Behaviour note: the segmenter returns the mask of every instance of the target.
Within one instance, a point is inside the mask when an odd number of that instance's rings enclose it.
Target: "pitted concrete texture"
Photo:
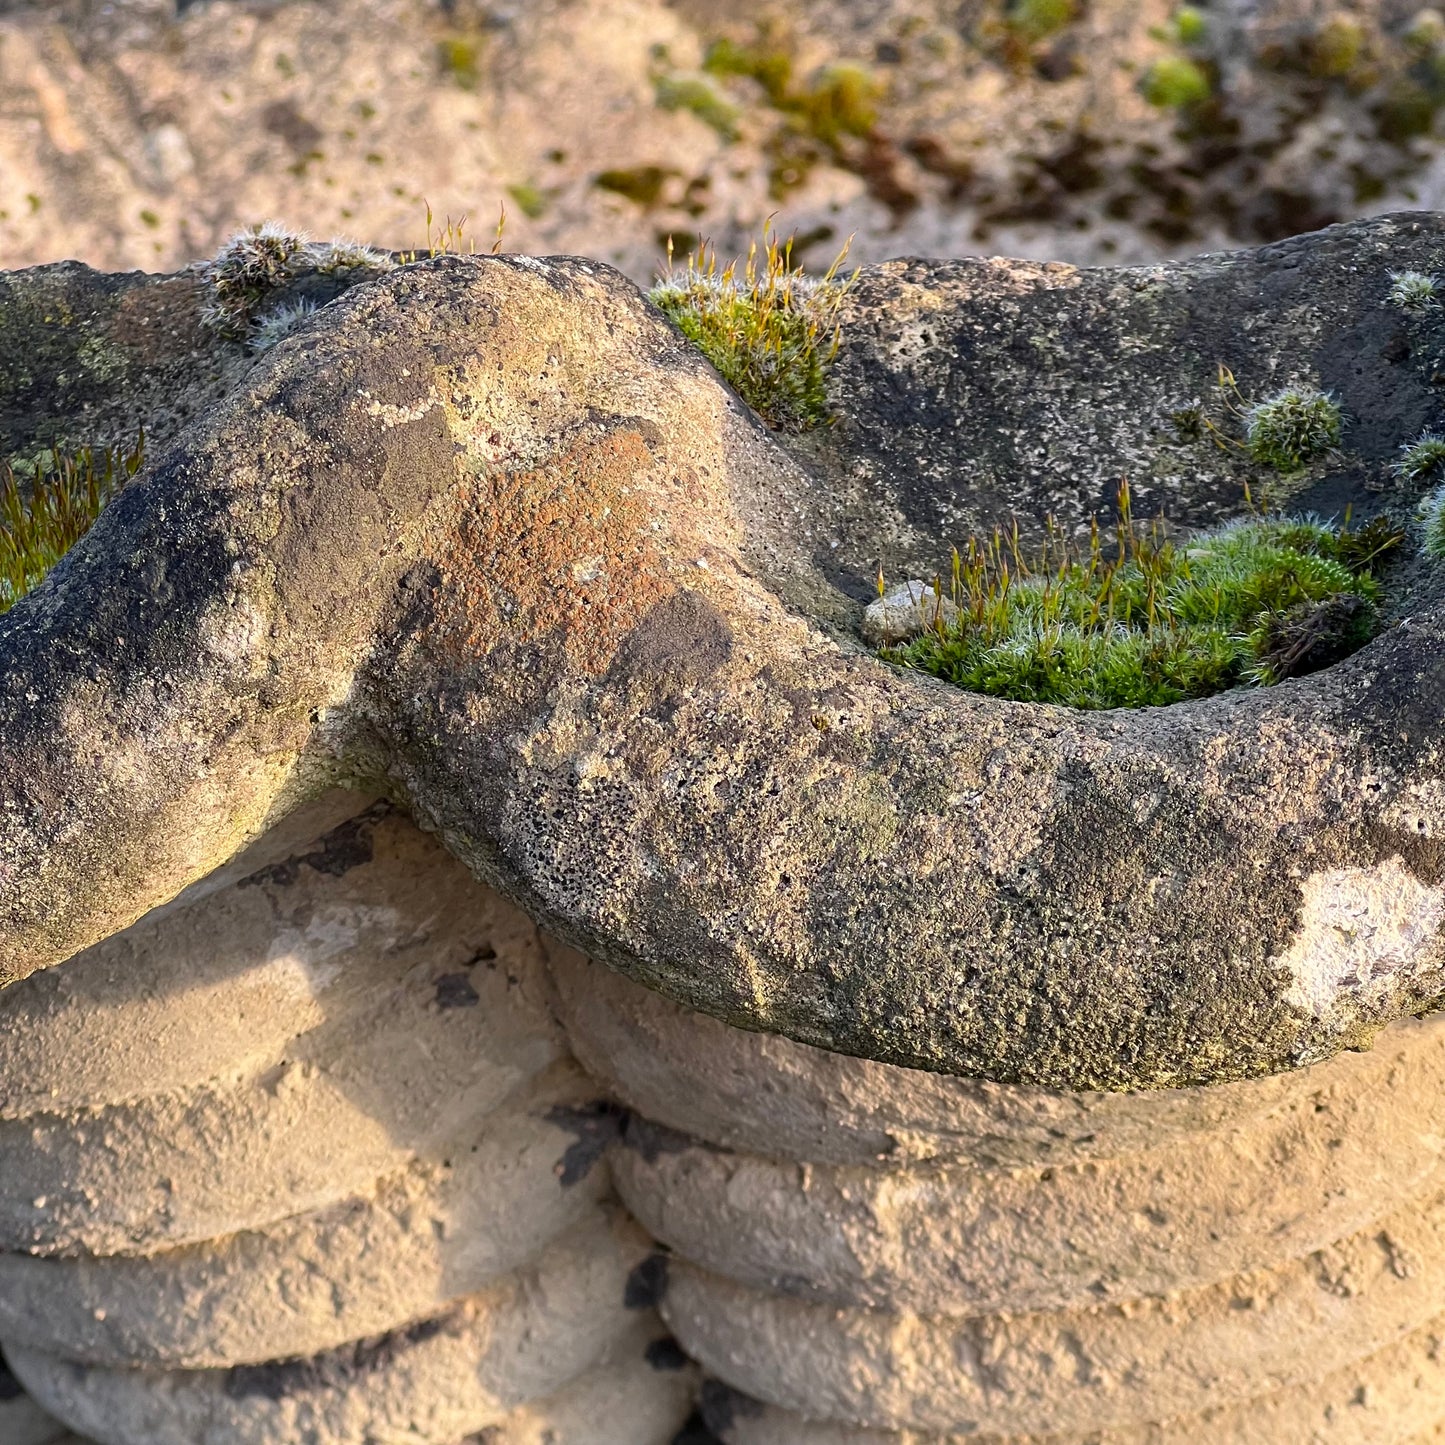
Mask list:
[[[0,1122],[0,1248],[37,1253],[135,1253],[213,1238],[341,1203],[422,1155],[435,1159],[488,1112],[567,1053],[548,1011],[532,927],[406,821],[383,813],[343,825],[298,859],[273,866],[204,903],[112,940],[66,967],[0,993],[4,1035],[17,1057],[6,1060],[2,1077],[24,1078],[33,1065],[47,1093],[61,1092],[67,1060],[96,1056],[87,1103],[25,1109]]]
[[[599,1211],[528,1266],[440,1315],[321,1356],[220,1370],[168,1372],[88,1366],[61,1357],[6,1345],[13,1372],[42,1406],[77,1432],[107,1445],[347,1445],[401,1438],[441,1445],[505,1420],[518,1406],[553,1395],[588,1370],[625,1359],[663,1333],[649,1307],[628,1310],[629,1283],[653,1246],[622,1214]]]
[[[594,1209],[610,1188],[602,1157],[619,1121],[598,1099],[598,1087],[569,1062],[558,1065],[482,1122],[471,1137],[459,1138],[444,1159],[418,1161],[400,1174],[379,1180],[367,1194],[316,1214],[297,1216],[258,1230],[148,1255],[48,1258],[13,1253],[0,1256],[0,1337],[21,1346],[77,1357],[93,1364],[213,1367],[315,1353],[429,1314],[536,1256],[549,1242]]]
[[[758,1286],[805,1281],[809,1297],[834,1303],[948,1314],[1058,1309],[1197,1286],[1319,1249],[1418,1197],[1440,1170],[1440,1098],[1445,1089],[1445,1018],[1393,1027],[1370,1054],[1301,1071],[1309,1087],[1264,1116],[1193,1136],[1175,1135],[1155,1150],[1038,1169],[983,1170],[971,1162],[865,1167],[791,1163],[723,1150],[634,1118],[613,1166],[619,1192],[645,1227],[686,1258],[743,1283]]]
[[[1366,1054],[1344,1055],[1280,1079],[1240,1086],[1215,1109],[1193,1097],[1041,1098],[1036,1090],[960,1088],[977,1112],[957,1114],[951,1139],[924,1109],[954,1084],[742,1032],[679,1007],[547,941],[561,1012],[580,1055],[634,1111],[612,1164],[619,1191],[638,1219],[672,1251],[661,1310],[683,1348],[716,1377],[755,1402],[722,1437],[748,1444],[904,1440],[1206,1440],[1162,1423],[1268,1397],[1314,1408],[1308,1382],[1380,1356],[1445,1312],[1445,1183],[1438,1101],[1445,1078],[1445,1019],[1397,1023]],[[1274,1445],[1269,1409],[1241,1406],[1241,1440]],[[1422,1415],[1402,1405],[1398,1418],[1358,1438],[1398,1445]],[[907,1145],[858,1159],[857,1123],[886,1145],[903,1119]],[[1109,1136],[1049,1129],[1049,1118],[1087,1118],[1094,1103]],[[998,1144],[1012,1110],[1021,1138]],[[689,1137],[674,1127],[684,1119],[712,1137]],[[829,1163],[785,1150],[813,1146]],[[1163,1125],[1150,1140],[1151,1111]]]
[[[1438,1320],[1352,1367],[1268,1395],[1145,1426],[1092,1430],[1082,1434],[1002,1435],[984,1430],[959,1433],[884,1430],[820,1420],[761,1403],[711,1381],[703,1387],[703,1414],[723,1445],[1434,1445],[1445,1437],[1440,1415],[1445,1402],[1445,1320]]]
[[[381,801],[376,794],[339,787],[329,789],[280,819],[234,857],[145,915],[145,923],[152,924],[171,913],[177,912],[264,869],[306,853],[313,843]]]
[[[569,1040],[580,1061],[643,1117],[722,1146],[780,1160],[801,1159],[844,1167],[950,1158],[988,1167],[1048,1166],[1090,1158],[1108,1158],[1157,1146],[1164,1140],[1249,1120],[1309,1092],[1300,1071],[1262,1080],[1197,1088],[1132,1092],[1076,1092],[995,1084],[849,1057],[778,1036],[737,1028],[687,1008],[618,974],[544,933],[543,938]]]
[[[366,1445],[393,1438],[448,1445],[476,1432],[518,1445],[586,1438],[583,1421],[605,1409],[616,1445],[665,1445],[690,1412],[696,1379],[654,1313],[653,1244],[612,1200],[606,1157],[622,1113],[571,1058],[555,1018],[535,927],[390,807],[332,795],[308,816],[325,834],[307,838],[303,821],[252,848],[218,887],[202,887],[66,964],[0,993],[0,1166],[0,1220],[36,1226],[0,1257],[0,1341],[34,1399],[8,1408],[53,1435],[68,1427],[101,1445]]]
[[[662,1314],[687,1352],[744,1392],[826,1419],[859,1420],[878,1428],[1049,1435],[1155,1422],[1310,1381],[1325,1372],[1343,1369],[1427,1325],[1445,1310],[1445,1200],[1437,1195],[1398,1211],[1357,1236],[1272,1270],[1242,1274],[1205,1289],[1070,1311],[949,1318],[842,1308],[743,1287],[673,1259]]]
[[[1078,521],[1120,474],[1140,475],[1187,520],[1237,513],[1258,471],[1163,429],[1248,337],[1239,383],[1252,395],[1287,378],[1337,389],[1350,420],[1338,453],[1300,479],[1296,501],[1374,506],[1399,446],[1438,413],[1438,317],[1404,319],[1385,299],[1391,270],[1436,267],[1445,219],[1397,215],[1255,252],[1123,273],[985,262],[877,266],[850,293],[830,398],[843,420],[788,453],[624,279],[581,259],[434,256],[323,306],[155,456],[47,580],[0,619],[0,1082],[0,1248],[16,1256],[16,1334],[56,1278],[56,1321],[10,1342],[15,1373],[58,1420],[106,1445],[452,1445],[635,1358],[658,1338],[654,1304],[708,1372],[779,1411],[876,1433],[1197,1441],[1204,1410],[1248,1445],[1306,1440],[1322,1404],[1373,1445],[1436,1426],[1443,1393],[1415,1350],[1445,1305],[1438,1026],[1403,1023],[1445,1000],[1445,848],[1438,833],[1445,585],[1416,557],[1379,638],[1322,674],[1170,708],[1084,714],[969,695],[883,664],[853,634],[876,559],[945,552],[969,506],[1008,501]],[[232,883],[238,852],[341,781],[402,801],[436,843],[379,806]],[[668,1260],[591,1174],[619,1116],[583,1088],[528,1116],[544,1080],[570,1077],[567,1026],[585,1067],[641,1116],[622,1164],[630,1199],[676,1250]],[[633,983],[558,954],[559,1025],[531,926],[467,880],[449,855]],[[1043,439],[1056,466],[1018,450],[996,421]],[[285,1321],[245,1276],[278,1271]],[[195,1319],[146,1329],[148,1302]],[[968,458],[999,462],[988,494]]]
[[[483,889],[439,847],[398,814],[375,810],[326,832],[299,837],[280,855],[267,846],[251,850],[246,875],[196,908],[184,898],[55,969],[0,994],[0,1076],[6,1080],[0,1120],[121,1103],[272,1067],[296,1038],[329,1030],[367,1031],[378,1004],[422,966],[445,972],[466,969],[486,950],[532,954],[531,926],[511,907]]]
[[[469,1438],[463,1445],[674,1445],[681,1424],[692,1411],[698,1387],[697,1369],[684,1358],[664,1332],[629,1331],[623,1346],[608,1352],[608,1358],[550,1398],[517,1409],[503,1422]]]

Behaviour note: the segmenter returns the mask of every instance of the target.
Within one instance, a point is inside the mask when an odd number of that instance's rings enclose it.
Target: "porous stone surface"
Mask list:
[[[596,1085],[565,1065],[483,1120],[472,1136],[453,1140],[449,1158],[425,1160],[341,1204],[186,1247],[147,1253],[59,1258],[17,1253],[0,1254],[0,1336],[43,1349],[79,1351],[91,1363],[219,1366],[315,1353],[416,1317],[520,1265],[591,1212],[607,1191],[606,1171],[590,1168],[616,1126],[598,1105]]]
[[[23,1389],[0,1355],[0,1428],[7,1445],[68,1445],[71,1438],[62,1426],[24,1393]]]
[[[1046,1445],[1194,1445],[1201,1440],[1232,1445],[1370,1445],[1425,1445],[1441,1437],[1440,1322],[1436,1322],[1373,1357],[1337,1374],[1239,1404],[1154,1424],[1049,1436]],[[952,1434],[922,1431],[882,1431],[815,1420],[759,1402],[722,1386],[704,1389],[704,1416],[725,1445],[966,1445],[1037,1445],[1030,1438],[975,1432]]]
[[[11,1367],[40,1404],[82,1433],[116,1445],[190,1445],[208,1439],[275,1445],[307,1438],[321,1444],[364,1441],[408,1430],[419,1440],[445,1442],[504,1421],[516,1407],[548,1398],[589,1370],[628,1360],[663,1332],[645,1311],[627,1320],[622,1303],[629,1275],[649,1256],[650,1244],[633,1225],[600,1221],[563,1238],[524,1270],[484,1292],[459,1300],[446,1312],[337,1351],[305,1358],[200,1372],[157,1372],[92,1366],[7,1344]]]
[[[621,1194],[649,1231],[689,1258],[751,1285],[806,1279],[808,1299],[944,1314],[1071,1307],[1199,1285],[1321,1247],[1374,1221],[1392,1207],[1410,1207],[1436,1180],[1436,1121],[1428,1103],[1409,1108],[1417,1090],[1431,1098],[1441,1063],[1442,1036],[1409,1031],[1384,1047],[1380,1068],[1311,1071],[1309,1092],[1255,1124],[1196,1134],[1112,1159],[1008,1170],[892,1161],[845,1169],[808,1159],[806,1172],[783,1159],[734,1152],[633,1119],[613,1167]]]
[[[39,1254],[142,1252],[209,1239],[340,1203],[421,1157],[437,1163],[484,1118],[567,1056],[538,982],[532,929],[406,822],[385,812],[334,831],[313,851],[254,875],[198,912],[174,913],[2,994],[7,1076],[20,1080],[0,1121],[0,1154],[11,1186],[0,1209],[2,1247]],[[214,1167],[223,1148],[230,1156],[228,1169]]]
[[[173,275],[99,273],[72,260],[0,274],[0,461],[23,475],[57,449],[110,446],[129,452],[141,438],[152,450],[166,446],[186,424],[238,385],[256,358],[244,339],[222,335],[205,317],[214,296],[208,268],[198,264]],[[267,299],[270,306],[330,301],[363,273],[344,271],[328,275],[311,272],[278,277]]]
[[[1297,1071],[1258,1081],[1162,1091],[1085,1092],[1011,1086],[858,1060],[765,1033],[702,1023],[690,1010],[607,969],[551,938],[545,942],[561,1015],[577,1057],[593,1075],[608,1078],[622,1100],[651,1123],[771,1159],[800,1158],[842,1168],[886,1162],[953,1161],[982,1168],[1050,1167],[1066,1160],[1118,1157],[1236,1124],[1246,1125],[1302,1096],[1305,1088]]]
[[[785,448],[621,275],[582,259],[436,256],[351,288],[219,383],[44,584],[0,619],[0,1342],[41,1407],[103,1445],[363,1445],[409,1431],[420,1445],[579,1438],[598,1409],[621,1442],[664,1442],[688,1414],[694,1360],[712,1376],[711,1427],[726,1442],[1157,1442],[1200,1438],[1390,1444],[1438,1425],[1445,1212],[1440,1156],[1445,869],[1439,834],[1445,583],[1419,559],[1400,564],[1385,632],[1353,658],[1310,678],[1165,709],[1089,714],[975,697],[880,662],[858,636],[875,570],[933,576],[958,532],[1012,508],[1074,528],[1118,469],[1186,521],[1233,515],[1269,476],[1160,438],[1158,414],[1189,387],[1218,438],[1239,419],[1208,387],[1227,339],[1248,335],[1240,398],[1285,379],[1335,387],[1350,421],[1339,449],[1297,479],[1296,504],[1411,508],[1386,463],[1436,406],[1438,317],[1405,317],[1385,300],[1390,271],[1438,264],[1445,222],[1402,214],[1251,252],[1128,273],[914,261],[865,270],[850,293],[830,392],[839,424]],[[87,372],[63,406],[82,418],[100,380]],[[535,923],[554,932],[549,980]]]
[[[186,421],[224,393],[248,364],[243,347],[218,341],[200,326],[205,290],[199,275],[101,274],[75,262],[61,262],[0,275],[0,460],[33,461],[52,447],[79,444],[132,446],[143,428],[153,443],[167,441]]]
[[[1357,518],[1409,501],[1392,469],[1400,446],[1440,423],[1439,391],[1445,355],[1445,312],[1408,313],[1388,303],[1389,273],[1413,265],[1427,272],[1439,264],[1438,222],[1422,215],[1293,237],[1256,251],[1197,257],[1187,263],[1108,269],[992,258],[942,262],[901,259],[864,269],[848,294],[831,385],[841,399],[836,422],[803,441],[846,499],[833,560],[840,583],[871,597],[874,567],[881,561],[887,578],[950,575],[940,540],[959,543],[1017,519],[1025,539],[1036,538],[1047,517],[1077,539],[1093,517],[1112,519],[1119,485],[1127,480],[1136,518],[1162,514],[1177,527],[1203,528],[1241,510],[1247,486],[1258,505],[1337,516],[1350,504]],[[1287,477],[1252,462],[1243,444],[1247,406],[1291,385],[1319,388],[1337,399],[1345,419],[1342,443]],[[1234,379],[1221,388],[1221,365]]]
[[[122,495],[45,586],[0,621],[5,691],[0,975],[15,980],[107,936],[216,867],[301,802],[342,780],[393,794],[464,861],[573,943],[681,1001],[729,1020],[887,1062],[1051,1087],[1171,1086],[1278,1070],[1363,1042],[1388,1019],[1430,1008],[1440,995],[1445,885],[1435,824],[1442,655],[1438,574],[1403,576],[1395,625],[1344,664],[1290,684],[1164,709],[1088,714],[974,697],[880,664],[853,641],[866,535],[900,514],[942,553],[960,513],[942,482],[925,506],[911,468],[874,466],[866,431],[892,404],[906,460],[935,388],[1011,328],[1021,361],[999,371],[1000,411],[1048,413],[1033,383],[1045,373],[1093,423],[1099,447],[1061,453],[1050,489],[1093,503],[1102,471],[1161,448],[1151,399],[1205,385],[1217,365],[1209,342],[1182,344],[1191,320],[1250,336],[1249,388],[1289,375],[1337,385],[1353,425],[1308,495],[1369,502],[1391,449],[1430,414],[1434,343],[1383,300],[1391,269],[1432,266],[1443,234],[1436,217],[1398,215],[1246,253],[1127,273],[937,264],[865,273],[857,297],[892,296],[885,334],[856,311],[860,341],[840,355],[835,397],[857,420],[812,452],[812,473],[770,438],[626,281],[593,262],[439,256],[350,291],[275,349]],[[914,368],[888,337],[933,317],[942,346]],[[1199,464],[1199,506],[1228,512],[1229,490]]]

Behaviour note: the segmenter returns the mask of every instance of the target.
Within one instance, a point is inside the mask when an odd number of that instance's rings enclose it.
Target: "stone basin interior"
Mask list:
[[[1050,516],[1067,535],[1086,536],[1090,517],[1112,520],[1119,483],[1128,480],[1137,518],[1161,515],[1180,533],[1202,530],[1257,510],[1361,522],[1383,511],[1408,523],[1424,487],[1406,485],[1394,472],[1402,447],[1445,420],[1438,393],[1445,311],[1405,312],[1388,301],[1391,273],[1411,267],[1430,272],[1440,251],[1440,222],[1424,214],[1377,219],[1353,229],[1370,237],[1345,267],[1332,240],[1309,248],[1296,239],[1251,252],[1205,256],[1169,268],[1089,269],[1008,261],[890,262],[859,277],[845,310],[834,386],[848,401],[836,424],[788,443],[839,485],[848,514],[822,567],[849,596],[868,600],[880,561],[888,578],[945,576],[951,547],[1017,521],[1025,544],[1036,545]],[[1325,392],[1339,403],[1344,421],[1340,443],[1291,473],[1250,462],[1242,446],[1245,409],[1291,384]],[[1393,599],[1433,600],[1435,583],[1426,569],[1397,565],[1388,590]],[[1227,368],[1234,384],[1220,386],[1220,367]]]

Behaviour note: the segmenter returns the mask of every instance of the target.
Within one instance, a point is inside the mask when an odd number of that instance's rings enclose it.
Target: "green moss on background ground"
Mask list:
[[[681,272],[668,275],[648,295],[764,420],[774,427],[801,432],[827,419],[826,370],[838,348],[838,312],[849,283],[838,279],[843,253],[821,277],[811,278],[792,262],[792,241],[781,242],[765,230],[762,245],[753,244],[744,263],[719,267],[715,252],[703,244]]]
[[[0,465],[0,615],[38,585],[75,542],[87,533],[105,504],[135,475],[143,460],[144,440],[140,438],[131,450],[83,447],[70,452],[57,449],[41,460],[32,476],[21,479],[8,464]]]
[[[1440,487],[1428,495],[1421,504],[1420,517],[1423,549],[1427,555],[1438,561],[1445,561],[1445,487]]]
[[[1206,70],[1200,64],[1185,56],[1173,55],[1160,58],[1151,65],[1141,82],[1143,93],[1149,103],[1162,108],[1181,108],[1208,100],[1212,93],[1212,83]]]
[[[834,145],[842,135],[867,136],[875,124],[879,87],[873,76],[860,65],[844,63],[831,64],[804,80],[796,76],[793,57],[786,49],[762,39],[754,45],[741,45],[726,38],[712,42],[703,61],[704,72],[721,77],[744,77],[758,82],[774,110],[794,118],[801,129],[825,144]]]
[[[1143,528],[1133,521],[1125,488],[1116,536],[1105,539],[1095,527],[1088,551],[1068,546],[1053,532],[1035,557],[1025,557],[1014,534],[997,533],[987,543],[971,540],[964,555],[956,553],[952,581],[939,590],[959,610],[946,621],[940,604],[931,627],[910,643],[882,650],[885,659],[987,695],[1090,709],[1165,705],[1246,685],[1268,685],[1326,667],[1358,649],[1379,630],[1380,566],[1403,539],[1405,532],[1383,517],[1355,529],[1302,519],[1254,518],[1174,542],[1165,538],[1159,522]]]

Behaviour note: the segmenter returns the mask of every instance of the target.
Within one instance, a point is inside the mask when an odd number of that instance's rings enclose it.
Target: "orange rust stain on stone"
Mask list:
[[[569,663],[591,675],[605,671],[622,640],[657,602],[676,591],[650,523],[663,489],[647,485],[647,473],[658,474],[659,464],[639,432],[619,429],[582,441],[531,471],[491,474],[470,488],[455,519],[430,554],[440,573],[440,621],[448,645],[465,656],[484,655],[505,642],[560,641]]]

